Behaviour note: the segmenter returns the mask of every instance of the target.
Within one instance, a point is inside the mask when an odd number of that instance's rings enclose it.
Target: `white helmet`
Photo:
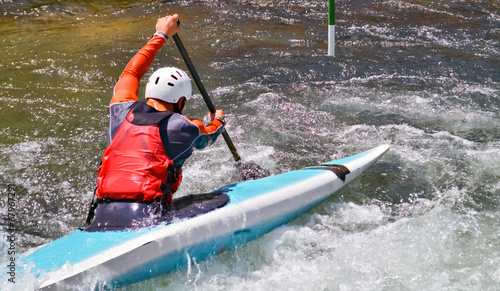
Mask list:
[[[177,103],[182,96],[189,100],[192,94],[192,88],[191,81],[186,72],[180,69],[173,67],[165,67],[157,70],[151,75],[147,83],[145,91],[145,97],[161,100],[170,103]]]

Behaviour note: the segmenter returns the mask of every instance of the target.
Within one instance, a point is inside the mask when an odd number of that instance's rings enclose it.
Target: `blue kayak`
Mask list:
[[[389,149],[389,145],[382,145],[362,153],[315,166],[258,179],[236,183],[216,189],[212,192],[228,197],[221,207],[215,208],[205,213],[184,216],[180,215],[153,225],[118,230],[92,231],[81,229],[45,245],[20,258],[20,277],[27,276],[36,278],[36,288],[43,290],[68,290],[73,286],[77,289],[111,289],[137,282],[187,266],[193,261],[198,262],[255,239],[279,226],[288,222],[325,200],[358,177],[373,164]],[[193,208],[204,208],[202,201]]]

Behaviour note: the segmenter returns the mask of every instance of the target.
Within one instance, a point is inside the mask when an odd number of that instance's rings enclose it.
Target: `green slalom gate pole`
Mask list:
[[[335,0],[329,0],[329,4],[328,23],[328,55],[331,56],[335,56]]]

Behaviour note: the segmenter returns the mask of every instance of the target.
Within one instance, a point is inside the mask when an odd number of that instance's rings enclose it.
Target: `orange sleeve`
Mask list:
[[[208,134],[216,132],[219,128],[223,125],[222,122],[216,119],[215,119],[210,123],[205,126],[202,121],[198,120],[199,119],[194,119],[186,117],[184,118],[186,118],[196,125],[197,125],[200,131],[200,134]]]
[[[133,57],[126,67],[121,75],[119,80],[115,86],[111,104],[115,103],[133,101],[139,101],[137,96],[139,88],[139,83],[144,74],[146,73],[152,63],[157,52],[166,43],[166,39],[156,34],[155,34],[153,38]]]

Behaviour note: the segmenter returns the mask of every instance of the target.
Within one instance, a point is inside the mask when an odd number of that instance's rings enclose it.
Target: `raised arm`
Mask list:
[[[115,86],[112,99],[110,104],[122,102],[137,101],[138,99],[139,82],[151,65],[157,52],[165,43],[167,38],[170,37],[179,31],[179,28],[177,24],[178,16],[179,15],[175,14],[171,16],[166,16],[157,20],[156,27],[156,32],[154,36],[132,59],[128,64],[121,75],[119,80]]]

